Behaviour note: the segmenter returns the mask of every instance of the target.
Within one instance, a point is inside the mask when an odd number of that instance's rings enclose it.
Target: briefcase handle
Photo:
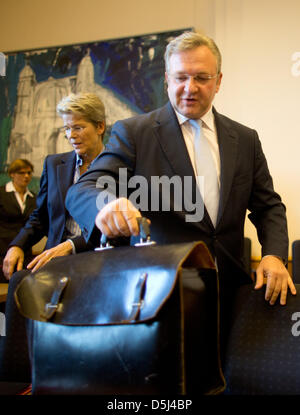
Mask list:
[[[144,246],[153,245],[157,242],[151,240],[150,231],[150,226],[147,219],[144,217],[138,217],[137,220],[139,228],[139,232],[140,242],[135,244],[135,246]],[[100,243],[100,247],[95,249],[97,251],[101,250],[114,248],[114,247],[108,239],[106,235],[102,234],[101,236]]]

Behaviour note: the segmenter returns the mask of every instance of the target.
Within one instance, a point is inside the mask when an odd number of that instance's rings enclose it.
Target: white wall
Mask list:
[[[89,0],[2,0],[0,4],[0,51],[9,51],[70,44],[138,35],[149,33],[172,30],[189,27],[194,27],[202,31],[211,32],[214,24],[214,1],[208,0]]]
[[[300,215],[297,210],[300,203],[300,130],[299,126],[300,114],[300,4],[299,0],[287,0],[283,2],[278,0],[216,0],[216,26],[215,38],[222,51],[223,57],[223,81],[222,90],[216,100],[217,109],[233,118],[254,128],[258,131],[274,182],[275,187],[286,203],[290,240],[300,238]],[[256,241],[254,228],[248,220],[246,226],[246,234]],[[253,252],[254,256],[260,256],[260,246],[255,241]],[[298,63],[291,58],[298,51]]]
[[[0,2],[0,51],[9,51],[70,44],[129,36],[192,27],[215,38],[223,54],[223,84],[216,100],[217,110],[256,129],[259,133],[274,181],[275,187],[282,196],[287,207],[290,237],[291,241],[300,237],[300,216],[297,211],[300,200],[299,192],[300,172],[300,134],[298,125],[299,113],[300,79],[300,64],[292,61],[293,54],[300,51],[300,0],[206,0],[104,0],[53,0],[49,2],[38,0],[9,0]],[[260,250],[252,225],[246,222],[246,234],[253,239],[253,256],[260,256]],[[293,62],[295,66],[294,77],[291,71]]]

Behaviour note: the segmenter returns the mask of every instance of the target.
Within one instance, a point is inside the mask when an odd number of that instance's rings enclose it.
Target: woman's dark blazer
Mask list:
[[[37,197],[36,208],[30,216],[25,225],[10,245],[13,246],[18,246],[25,250],[32,246],[45,236],[47,237],[45,249],[52,248],[65,240],[65,227],[67,215],[67,211],[65,207],[65,199],[68,188],[73,184],[76,159],[76,153],[72,151],[65,153],[50,155],[45,158],[43,170],[40,182],[40,190]],[[76,249],[76,253],[89,249],[82,235],[72,239]]]
[[[26,205],[23,214],[17,200],[14,192],[6,192],[5,187],[7,186],[1,186],[0,189],[0,256],[4,258],[9,245],[19,232],[20,230],[25,224],[36,205],[36,195],[31,196],[29,194],[26,199]]]

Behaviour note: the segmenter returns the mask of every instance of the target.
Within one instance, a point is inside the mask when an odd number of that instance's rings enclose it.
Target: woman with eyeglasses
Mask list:
[[[36,205],[36,196],[27,188],[32,178],[34,168],[30,161],[23,159],[17,159],[10,164],[8,168],[8,174],[12,180],[0,187],[0,260],[1,267],[0,278],[0,282],[7,282],[2,273],[2,267],[3,259],[10,243],[16,236],[20,230],[25,224]],[[30,256],[30,252],[28,252],[28,257]]]
[[[3,262],[3,273],[9,281],[14,271],[21,271],[24,267],[24,251],[38,242],[46,235],[47,239],[44,251],[35,257],[26,267],[34,272],[54,258],[93,249],[93,245],[86,242],[78,225],[69,214],[65,207],[65,198],[68,190],[91,165],[103,149],[103,139],[106,127],[105,114],[105,108],[99,97],[93,93],[80,93],[78,94],[71,94],[60,101],[57,106],[57,111],[62,119],[62,130],[71,147],[72,151],[64,153],[48,155],[44,162],[44,166],[40,182],[40,188],[37,198],[37,206],[30,216],[25,225],[11,243]]]

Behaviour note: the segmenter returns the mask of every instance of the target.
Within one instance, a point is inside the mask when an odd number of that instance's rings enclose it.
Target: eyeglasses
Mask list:
[[[201,73],[194,76],[186,75],[188,74],[171,74],[169,75],[177,84],[184,83],[193,79],[195,83],[200,84],[204,84],[208,82],[209,80],[217,78],[219,74],[212,75],[208,74]]]
[[[76,125],[72,127],[66,126],[61,128],[64,134],[67,139],[71,136],[73,130],[76,133],[74,134],[79,134],[87,127],[83,126]]]

